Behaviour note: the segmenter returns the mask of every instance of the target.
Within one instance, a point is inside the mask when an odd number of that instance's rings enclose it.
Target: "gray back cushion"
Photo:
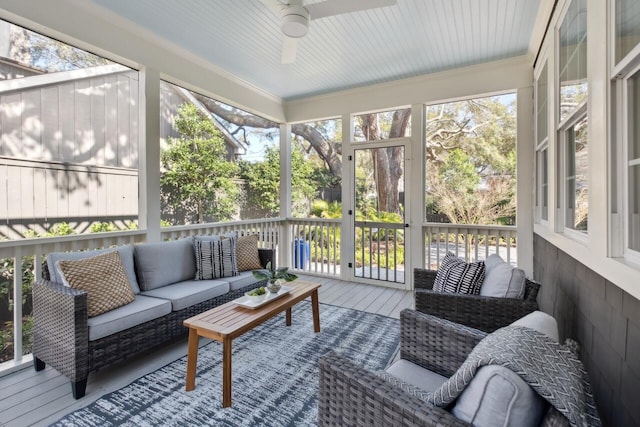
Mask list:
[[[550,315],[541,311],[534,311],[513,322],[512,325],[527,327],[537,331],[546,335],[550,338],[559,343],[559,334],[556,320]]]
[[[138,281],[142,290],[147,291],[178,282],[189,280],[193,280],[195,276],[195,257],[191,238],[187,238],[168,242],[139,244],[134,247],[135,264]]]
[[[491,427],[495,426],[510,427],[535,427],[539,426],[546,408],[546,402],[527,383],[516,374],[504,366],[488,365],[479,368],[473,378],[456,401],[451,411],[454,416],[477,427]]]
[[[108,248],[97,250],[92,250],[80,252],[55,252],[47,255],[47,267],[50,276],[50,280],[59,284],[63,284],[62,276],[57,266],[58,261],[62,260],[67,261],[71,261],[89,258],[109,252],[118,251],[120,256],[121,262],[123,266],[130,283],[132,290],[135,294],[139,294],[140,290],[136,276],[134,265],[134,254],[132,245],[125,245],[112,248]]]
[[[523,270],[514,267],[502,260],[500,256],[496,254],[491,254],[485,261],[486,270],[483,283],[480,292],[481,296],[512,298],[523,299],[525,292],[525,275]]]

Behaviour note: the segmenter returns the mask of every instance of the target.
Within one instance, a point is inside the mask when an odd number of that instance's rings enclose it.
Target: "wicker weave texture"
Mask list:
[[[387,382],[373,373],[338,355],[331,353],[321,358],[319,364],[318,426],[327,426],[468,426],[468,424],[456,418],[445,410],[426,403]],[[407,309],[401,313],[401,356],[404,360],[406,355],[414,356],[409,360],[422,366],[429,365],[431,369],[437,372],[448,372],[455,371],[478,341],[486,334],[439,318]],[[434,343],[429,340],[441,333],[447,338]],[[428,335],[417,339],[425,330]],[[450,351],[459,353],[447,356]],[[456,340],[463,341],[459,345]],[[443,365],[436,364],[444,361]]]
[[[57,370],[74,382],[86,380],[90,372],[103,368],[149,350],[165,342],[187,334],[189,330],[182,325],[184,320],[209,309],[226,303],[265,283],[257,282],[253,284],[156,319],[94,341],[88,341],[87,310],[87,293],[49,281],[48,267],[43,263],[43,279],[34,284],[33,293],[34,335],[34,356]],[[274,251],[270,249],[259,249],[260,258],[264,265],[273,260]]]
[[[446,377],[452,376],[465,360],[471,351],[488,333],[427,314],[408,309],[404,309],[400,315],[401,320],[400,343],[401,358],[409,361]]]
[[[39,359],[46,362],[73,381],[79,381],[87,377],[88,371],[87,357],[88,353],[87,296],[85,292],[44,280],[40,280],[33,285],[33,313],[34,317],[33,340],[33,355]]]
[[[432,291],[437,270],[414,269],[415,303],[416,310],[472,327],[487,332],[492,332],[499,328],[507,325],[527,314],[538,309],[538,305],[536,299],[540,285],[527,279],[525,283],[525,295],[522,299],[488,297],[473,295],[446,293],[440,293]]]

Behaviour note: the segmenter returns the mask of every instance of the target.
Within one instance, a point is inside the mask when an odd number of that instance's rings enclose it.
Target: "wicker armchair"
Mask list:
[[[414,273],[415,301],[416,310],[487,332],[492,332],[511,323],[529,313],[539,309],[536,299],[540,284],[526,279],[524,299],[488,297],[483,296],[448,293],[441,293],[432,291],[437,271],[415,268]]]
[[[331,353],[320,358],[319,387],[318,426],[396,426],[400,425],[423,426],[469,426],[467,423],[458,419],[444,409],[430,405],[394,386],[375,374],[336,354]],[[480,331],[426,314],[405,308],[401,313],[400,357],[444,376],[451,376],[465,360],[470,352],[486,334]]]

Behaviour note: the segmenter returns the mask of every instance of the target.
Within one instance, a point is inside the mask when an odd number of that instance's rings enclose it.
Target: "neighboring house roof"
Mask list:
[[[7,94],[13,92],[19,92],[68,82],[94,78],[99,76],[102,77],[109,75],[132,71],[130,68],[117,64],[110,64],[108,65],[98,66],[68,71],[64,71],[51,73],[43,73],[22,78],[6,80],[0,80],[0,93]],[[168,86],[180,97],[193,104],[207,117],[211,120],[216,128],[222,133],[226,143],[233,148],[234,155],[242,155],[246,153],[247,145],[234,137],[223,124],[219,122],[207,108],[194,96],[186,89],[173,85]],[[28,69],[14,61],[6,58],[0,58],[0,63],[4,63],[12,67],[23,68]]]

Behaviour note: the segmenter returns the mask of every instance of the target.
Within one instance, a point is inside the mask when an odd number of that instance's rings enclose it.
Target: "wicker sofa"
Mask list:
[[[473,295],[433,292],[433,284],[438,271],[417,268],[414,271],[415,303],[416,310],[487,332],[492,332],[499,328],[507,325],[527,314],[538,309],[537,296],[540,285],[528,279],[525,280],[525,288],[524,299],[510,298],[488,297]]]
[[[248,270],[232,278],[194,281],[195,259],[190,239],[183,239],[179,241],[131,245],[116,248],[123,257],[123,266],[127,269],[125,259],[130,252],[140,289],[133,302],[117,309],[91,318],[87,317],[87,293],[58,283],[51,276],[57,274],[51,265],[52,253],[47,258],[49,265],[43,265],[43,279],[34,284],[33,290],[34,340],[33,354],[35,371],[41,371],[48,364],[70,379],[74,398],[84,397],[89,373],[103,368],[149,350],[163,343],[186,334],[188,330],[182,325],[185,319],[235,299],[259,285]],[[260,263],[264,266],[275,257],[272,249],[259,249]]]

